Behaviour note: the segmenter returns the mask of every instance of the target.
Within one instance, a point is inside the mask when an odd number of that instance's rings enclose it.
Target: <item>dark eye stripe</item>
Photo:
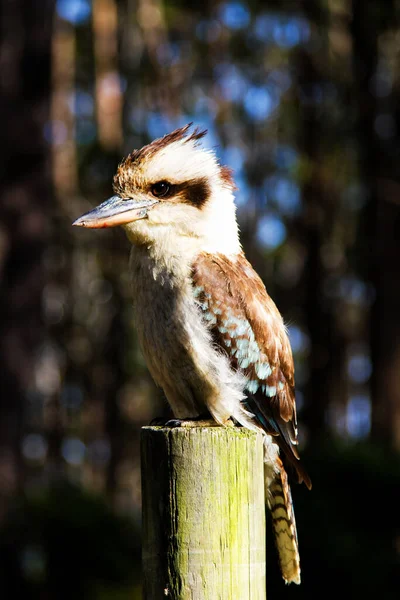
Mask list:
[[[161,200],[170,199],[172,202],[177,195],[176,201],[185,202],[194,206],[200,209],[207,201],[211,192],[207,178],[203,178],[193,179],[177,184],[172,184],[166,181],[157,182],[151,185],[150,192],[157,198]]]
[[[198,179],[194,179],[174,186],[174,193],[179,193],[183,196],[187,203],[189,203],[199,208],[201,208],[207,201],[210,195],[211,190],[208,182],[207,178],[200,178]]]

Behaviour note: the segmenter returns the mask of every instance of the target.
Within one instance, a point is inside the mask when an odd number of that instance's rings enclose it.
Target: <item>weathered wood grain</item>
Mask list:
[[[265,517],[262,436],[241,428],[206,427],[180,428],[145,427],[142,431],[143,548],[144,600],[265,600]]]

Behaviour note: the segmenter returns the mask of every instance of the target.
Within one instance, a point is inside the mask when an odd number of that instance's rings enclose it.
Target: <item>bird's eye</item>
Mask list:
[[[151,192],[154,196],[159,197],[164,197],[169,193],[170,189],[170,184],[165,181],[161,181],[154,184],[151,189]]]

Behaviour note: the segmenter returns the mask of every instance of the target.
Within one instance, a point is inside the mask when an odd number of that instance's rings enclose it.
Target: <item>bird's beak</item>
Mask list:
[[[89,228],[107,228],[125,224],[134,221],[147,217],[147,210],[159,201],[146,198],[136,200],[130,199],[123,199],[116,194],[104,202],[94,209],[86,213],[74,221],[72,225]]]

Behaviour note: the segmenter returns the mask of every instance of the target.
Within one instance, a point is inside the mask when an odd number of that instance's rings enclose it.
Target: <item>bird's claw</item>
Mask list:
[[[170,417],[166,418],[167,417],[154,417],[150,422],[149,426],[164,426],[171,420]]]
[[[186,421],[186,419],[168,418],[162,417],[158,417],[153,419],[150,423],[150,426],[169,427],[173,428],[182,426],[182,423]],[[191,421],[194,419],[190,419]]]
[[[196,427],[204,425],[217,425],[217,423],[213,420],[209,414],[203,414],[198,416],[180,419],[176,418],[155,418],[151,421],[150,426],[158,426],[174,428],[181,427]]]
[[[185,421],[186,420],[173,418],[174,419],[170,419],[165,423],[165,427],[174,428],[181,427],[184,423]]]

